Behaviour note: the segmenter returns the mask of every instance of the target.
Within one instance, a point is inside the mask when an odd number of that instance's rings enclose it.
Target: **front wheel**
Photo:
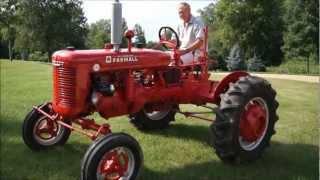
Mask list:
[[[22,128],[22,136],[25,143],[31,150],[37,151],[47,149],[54,146],[59,145],[64,145],[70,136],[71,130],[59,124],[55,121],[50,120],[44,115],[39,112],[34,108],[25,118]],[[45,112],[52,115],[52,109],[51,104],[46,104],[48,105],[44,105],[38,106]]]
[[[126,134],[122,133],[113,133],[102,137],[96,141],[90,146],[85,155],[82,161],[81,172],[81,179],[84,180],[106,180],[104,179],[117,180],[124,179],[129,180],[133,180],[137,178],[141,169],[143,162],[143,157],[141,149],[137,141],[132,137]]]
[[[267,81],[261,78],[250,76],[242,77],[234,84],[231,84],[227,92],[221,95],[221,100],[219,108],[216,114],[216,121],[211,125],[211,129],[213,137],[213,145],[219,158],[226,162],[236,163],[237,162],[246,162],[254,160],[260,157],[263,152],[270,142],[271,136],[275,134],[275,130],[274,129],[275,123],[278,119],[276,112],[279,103],[275,100],[276,92]]]

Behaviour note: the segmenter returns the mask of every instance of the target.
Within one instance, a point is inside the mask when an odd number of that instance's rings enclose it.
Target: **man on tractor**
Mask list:
[[[177,28],[177,33],[181,42],[180,48],[179,51],[183,64],[189,64],[193,62],[194,59],[196,61],[200,54],[200,50],[199,50],[203,44],[204,40],[204,34],[203,30],[204,26],[202,22],[198,19],[195,18],[191,13],[191,8],[189,4],[185,2],[183,2],[179,4],[178,9],[179,16],[182,21],[183,22],[179,24]]]

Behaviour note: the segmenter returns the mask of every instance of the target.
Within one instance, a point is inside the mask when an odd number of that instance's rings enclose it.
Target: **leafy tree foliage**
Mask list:
[[[143,29],[141,25],[140,24],[136,24],[135,23],[134,28],[135,35],[140,36],[144,36],[144,34],[145,34]]]
[[[240,47],[239,44],[235,44],[231,49],[229,56],[228,56],[226,61],[227,63],[227,67],[229,71],[245,70],[246,68],[246,66],[244,58],[243,51]]]
[[[122,21],[122,36],[124,34],[127,29],[128,31],[128,28],[126,20],[123,18]],[[127,39],[126,38],[122,38],[122,41],[120,46],[121,48],[125,48],[128,47]]]
[[[248,70],[251,71],[263,72],[266,71],[266,68],[261,58],[259,57],[255,54],[254,55],[254,56],[248,60]]]
[[[145,33],[144,32],[141,26],[142,25],[136,24],[134,26],[135,36],[134,43],[136,47],[145,47],[146,45]]]
[[[92,23],[89,27],[89,31],[88,36],[86,42],[87,47],[93,49],[99,48],[103,48],[104,44],[112,42],[111,41],[111,20],[109,19],[102,19],[94,23]],[[122,31],[121,35],[123,36],[124,32],[128,29],[126,20],[123,17],[122,22]],[[127,40],[124,38],[122,38],[122,41],[120,47],[124,48],[127,47]]]
[[[21,0],[20,4],[19,15],[20,19],[19,23],[20,25],[18,29],[19,37],[17,37],[17,49],[21,50],[26,49],[32,51],[40,51],[48,54],[48,58],[50,59],[52,53],[57,50],[69,46],[73,46],[76,48],[85,48],[85,38],[87,33],[86,20],[81,6],[82,2],[78,0]]]
[[[231,56],[232,48],[237,43],[241,52],[241,58],[248,61],[248,68],[257,64],[264,65],[277,65],[282,62],[284,53],[286,62],[294,60],[296,62],[308,59],[312,60],[311,62],[317,63],[319,58],[319,45],[318,41],[319,37],[319,1],[315,0],[213,0],[212,3],[200,11],[202,18],[209,27],[209,58],[218,60],[219,68],[223,69],[227,67],[227,59],[230,67],[230,60],[235,58]],[[86,19],[83,12],[81,0],[0,0],[0,57],[17,57],[17,51],[21,58],[26,58],[30,53],[34,57],[42,57],[38,59],[43,59],[43,55],[50,57],[53,52],[68,46],[73,46],[76,48],[102,48],[104,44],[110,42],[110,34],[111,29],[110,20],[101,20],[90,25],[86,25]],[[134,40],[149,47],[163,49],[152,42],[146,43],[145,35],[142,26],[136,23],[134,30],[136,31],[136,36]],[[122,20],[123,33],[128,29],[126,19]],[[127,40],[122,38],[121,48],[127,47]]]
[[[319,37],[319,1],[315,0],[224,0],[219,0],[209,5],[200,11],[202,17],[209,26],[209,47],[213,49],[208,53],[215,52],[216,59],[226,59],[231,48],[235,43],[239,43],[240,47],[244,50],[245,59],[255,56],[260,58],[262,64],[269,65],[277,65],[281,63],[285,54],[285,60],[304,59],[309,59],[313,62],[318,62],[319,56],[319,45],[318,41]]]
[[[87,41],[87,45],[88,47],[93,49],[96,48],[102,48],[105,43],[110,43],[111,38],[110,35],[111,31],[111,27],[110,20],[102,19],[90,25],[89,30]]]
[[[8,46],[8,51],[9,59],[12,60],[12,54],[13,56],[12,47],[13,47],[16,34],[16,25],[17,17],[18,1],[16,0],[2,0],[0,3],[0,29],[1,39],[6,42],[7,42]]]
[[[244,50],[244,54],[245,58],[253,57],[254,51],[260,55],[264,62],[268,64],[276,64],[281,62],[282,54],[281,49],[282,43],[282,33],[283,25],[281,17],[281,3],[277,0],[220,0],[215,4],[211,4],[200,12],[207,24],[209,24],[209,46],[213,47],[219,56],[226,57],[229,50],[235,43],[239,43],[240,47]]]
[[[308,58],[312,59],[314,62],[318,63],[318,59],[319,45],[318,41],[319,39],[319,0],[285,0],[285,10],[284,19],[286,23],[286,30],[284,34],[284,43],[283,49],[285,53],[286,59],[300,59],[304,60]]]

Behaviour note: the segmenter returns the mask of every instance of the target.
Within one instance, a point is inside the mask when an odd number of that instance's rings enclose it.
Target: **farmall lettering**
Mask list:
[[[138,61],[138,58],[136,56],[130,55],[124,55],[122,56],[106,56],[106,62],[107,64],[114,63],[121,63],[136,62]]]

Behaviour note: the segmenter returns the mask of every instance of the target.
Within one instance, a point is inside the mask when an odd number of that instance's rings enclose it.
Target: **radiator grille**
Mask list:
[[[57,99],[59,104],[65,106],[70,106],[70,107],[74,105],[75,97],[75,69],[66,67],[60,67],[55,67],[56,76],[57,84],[56,91],[57,89],[56,95],[57,93]]]

